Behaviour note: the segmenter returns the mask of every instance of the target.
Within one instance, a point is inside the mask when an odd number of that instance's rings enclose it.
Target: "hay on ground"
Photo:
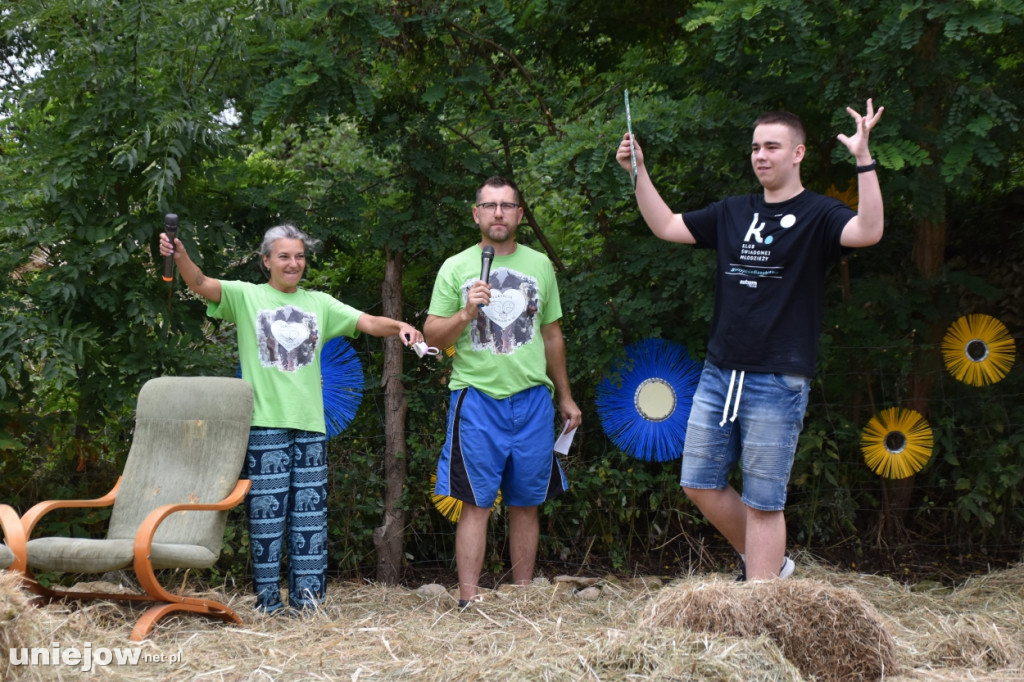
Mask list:
[[[13,597],[30,630],[20,630],[20,646],[33,647],[124,647],[142,650],[144,658],[135,666],[97,666],[95,679],[173,682],[297,680],[549,680],[686,680],[806,682],[844,677],[836,651],[863,647],[862,658],[869,658],[870,628],[879,626],[877,660],[886,652],[885,632],[892,633],[894,662],[885,668],[885,682],[998,681],[1024,679],[1024,601],[1020,597],[1021,571],[997,572],[954,589],[919,592],[886,578],[831,569],[802,554],[798,561],[803,579],[741,586],[715,575],[691,575],[681,579],[603,577],[584,586],[599,591],[595,600],[583,598],[575,582],[538,579],[533,586],[482,590],[483,600],[460,612],[449,583],[423,590],[356,581],[330,582],[324,606],[302,617],[266,616],[255,612],[255,598],[247,585],[200,590],[192,578],[179,577],[187,591],[230,604],[244,620],[239,626],[193,616],[172,616],[160,622],[149,640],[137,645],[127,640],[142,607],[121,602],[96,601],[21,608],[23,593]],[[751,626],[745,635],[702,629],[677,614],[681,595],[689,593],[698,620],[734,621]],[[22,666],[1,678],[35,682],[72,678],[76,670],[63,666]],[[849,674],[845,680],[879,679],[879,674]],[[809,672],[807,658],[815,659],[825,672]]]
[[[666,626],[690,628],[698,631],[753,639],[763,635],[775,642],[786,657],[807,676],[823,680],[876,680],[896,672],[896,645],[881,614],[855,591],[833,587],[816,579],[762,581],[745,583],[717,580],[697,585],[687,584],[663,591],[645,610],[645,624],[652,627]]]
[[[21,586],[20,574],[5,570],[0,570],[0,674],[0,679],[11,679],[9,653],[11,649],[34,646],[40,646],[45,630],[41,614],[29,604],[29,595]]]

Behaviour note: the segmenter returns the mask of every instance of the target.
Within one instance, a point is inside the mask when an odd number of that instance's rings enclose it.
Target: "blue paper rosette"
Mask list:
[[[363,368],[353,347],[345,337],[337,337],[327,342],[321,349],[321,371],[324,409],[326,425],[326,437],[330,439],[340,434],[354,419],[363,396]]]
[[[624,357],[614,363],[609,374],[598,384],[596,404],[603,430],[614,444],[629,455],[644,461],[670,461],[681,457],[692,400],[700,377],[701,367],[691,359],[685,346],[660,339],[646,339],[627,346]]]

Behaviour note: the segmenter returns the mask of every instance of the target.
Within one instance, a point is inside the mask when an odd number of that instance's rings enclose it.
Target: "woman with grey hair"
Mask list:
[[[284,609],[279,586],[282,550],[287,547],[289,559],[289,606],[296,610],[311,609],[324,600],[326,583],[327,484],[326,433],[320,366],[320,348],[332,338],[367,333],[377,337],[398,336],[406,346],[423,341],[422,333],[404,322],[363,313],[325,293],[307,290],[299,286],[305,271],[307,254],[320,243],[295,226],[286,224],[273,227],[266,231],[260,250],[261,262],[269,280],[263,284],[209,278],[191,259],[177,237],[173,244],[161,233],[160,254],[171,255],[187,287],[207,300],[209,316],[235,322],[242,376],[254,389],[254,412],[243,476],[253,481],[246,503],[258,609],[270,614]]]

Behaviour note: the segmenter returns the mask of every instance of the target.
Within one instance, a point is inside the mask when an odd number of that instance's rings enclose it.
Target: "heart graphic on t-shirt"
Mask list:
[[[278,344],[283,347],[288,351],[292,351],[299,346],[309,338],[309,329],[305,324],[298,322],[287,322],[283,320],[276,320],[271,325],[271,331]]]
[[[491,303],[483,308],[485,315],[492,321],[503,329],[508,327],[526,310],[527,302],[522,292],[516,289],[500,291],[491,290]]]

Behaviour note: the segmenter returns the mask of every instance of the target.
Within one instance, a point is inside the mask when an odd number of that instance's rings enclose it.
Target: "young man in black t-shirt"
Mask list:
[[[853,136],[838,135],[858,165],[859,213],[839,201],[804,189],[799,169],[804,156],[806,135],[800,118],[788,112],[765,113],[755,121],[750,159],[764,193],[730,197],[693,212],[674,213],[657,192],[646,169],[639,145],[626,133],[615,156],[626,172],[632,172],[631,154],[636,154],[636,200],[646,223],[659,239],[717,250],[716,300],[706,359],[689,418],[680,481],[687,495],[742,556],[745,580],[791,576],[795,564],[785,555],[786,529],[783,511],[788,483],[816,361],[826,266],[846,249],[873,245],[883,237],[883,198],[867,142],[884,109],[875,110],[869,98],[865,116],[847,107],[857,127]],[[729,473],[739,464],[744,475],[742,496],[728,482]]]

